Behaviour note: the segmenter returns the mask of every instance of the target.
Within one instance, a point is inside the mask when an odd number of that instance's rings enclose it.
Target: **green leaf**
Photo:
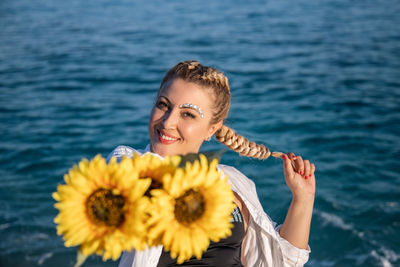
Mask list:
[[[78,250],[76,263],[75,263],[74,267],[79,267],[86,261],[87,257],[87,256],[80,252],[82,251]]]
[[[205,155],[209,163],[210,162],[216,158],[218,161],[219,162],[222,156],[227,150],[225,149],[220,149],[222,150],[214,151],[207,151],[199,153],[191,153],[181,156],[181,163],[180,161],[179,167],[184,167],[186,164],[186,162],[190,162],[192,163],[197,160],[200,160],[200,154],[201,154]]]

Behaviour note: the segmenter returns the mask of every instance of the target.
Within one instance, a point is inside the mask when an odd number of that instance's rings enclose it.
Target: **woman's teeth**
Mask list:
[[[177,138],[173,138],[166,136],[161,133],[160,134],[163,139],[172,141],[177,140]]]

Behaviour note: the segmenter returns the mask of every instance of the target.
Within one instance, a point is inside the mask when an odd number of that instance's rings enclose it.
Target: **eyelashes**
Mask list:
[[[184,115],[191,118],[195,118],[196,116],[191,113],[187,111],[183,112]]]
[[[160,109],[160,110],[167,111],[170,109],[168,104],[164,101],[163,100],[159,100],[156,104],[156,107]],[[194,119],[197,117],[194,114],[186,110],[183,110],[181,113],[183,117],[187,118],[191,118]]]
[[[158,101],[156,105],[158,108],[163,109],[168,108],[167,102],[166,104],[164,101]]]

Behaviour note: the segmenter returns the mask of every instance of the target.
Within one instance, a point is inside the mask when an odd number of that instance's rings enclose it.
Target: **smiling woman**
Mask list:
[[[187,82],[179,78],[173,80],[166,86],[162,87],[157,97],[155,105],[152,110],[149,123],[149,132],[151,144],[151,150],[156,152],[162,156],[179,154],[196,153],[200,148],[204,140],[209,139],[221,126],[221,122],[214,124],[210,124],[212,116],[212,102],[207,91],[197,84]]]
[[[284,224],[277,226],[264,211],[258,199],[254,183],[235,168],[219,164],[217,168],[227,175],[235,196],[234,201],[237,207],[232,215],[234,227],[231,236],[211,244],[203,254],[201,259],[192,258],[184,262],[184,266],[300,266],[307,262],[309,251],[308,242],[315,190],[315,165],[291,153],[270,152],[268,148],[250,141],[223,124],[230,107],[230,88],[226,76],[214,68],[204,66],[194,60],[179,63],[168,71],[162,81],[150,116],[149,127],[150,144],[143,152],[124,146],[118,147],[108,156],[120,158],[124,155],[131,155],[135,152],[142,153],[154,153],[162,157],[192,153],[198,153],[203,142],[215,134],[217,140],[242,155],[262,159],[272,156],[283,159],[283,169],[286,182],[293,196]],[[178,261],[160,246],[141,251],[125,252],[120,262],[120,267],[155,267],[176,266]],[[183,195],[177,199],[185,199],[189,196]],[[196,196],[195,191],[190,197]]]

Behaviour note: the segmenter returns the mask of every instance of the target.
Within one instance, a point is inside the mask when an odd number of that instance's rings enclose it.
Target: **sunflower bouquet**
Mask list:
[[[177,156],[161,158],[149,153],[143,155],[134,154],[132,158],[124,157],[119,163],[114,157],[107,163],[105,159],[99,155],[90,161],[84,159],[64,176],[65,184],[59,185],[53,197],[57,202],[54,206],[60,211],[54,220],[57,225],[57,234],[63,235],[66,247],[79,246],[78,256],[76,266],[80,266],[90,254],[98,254],[105,260],[109,259],[117,260],[123,251],[140,250],[161,244],[179,264],[195,256],[200,259],[203,252],[208,248],[210,240],[216,242],[231,235],[231,214],[234,207],[234,196],[226,177],[217,168],[217,159],[208,161],[206,156],[200,154],[197,160],[184,162],[182,157]]]

